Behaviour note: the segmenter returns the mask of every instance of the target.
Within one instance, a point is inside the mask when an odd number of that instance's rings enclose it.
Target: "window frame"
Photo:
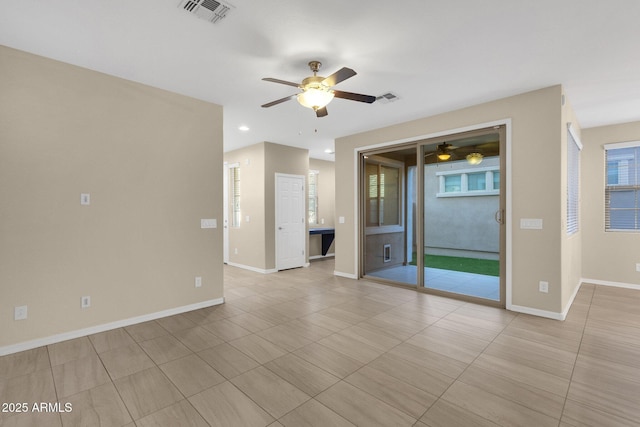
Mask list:
[[[640,140],[635,141],[621,142],[616,143],[604,144],[604,232],[627,233],[640,233]],[[611,210],[610,206],[611,192],[616,191],[635,191],[635,196],[634,207],[624,209],[634,210],[634,228],[611,228]],[[635,183],[608,184],[609,176],[609,153],[621,149],[627,149],[630,148],[635,149],[635,153],[630,159],[635,162],[632,166],[635,173]]]
[[[240,228],[241,222],[241,193],[240,195],[241,186],[240,165],[237,163],[228,166],[229,172],[229,186],[231,218],[231,228]]]
[[[495,185],[494,176],[497,171],[498,175],[500,171],[500,165],[491,166],[436,172],[436,176],[439,180],[439,188],[436,197],[441,198],[458,197],[499,195],[500,191],[499,184],[498,188],[494,188]],[[468,190],[468,176],[485,172],[485,190]],[[460,176],[460,191],[446,191],[446,178],[455,176]]]
[[[319,180],[318,180],[320,172],[319,170],[309,170],[308,177],[308,198],[307,219],[309,226],[315,226],[319,225],[319,205],[318,207],[319,197],[318,190]],[[313,223],[311,220],[312,206],[312,200],[314,209],[313,213],[315,216],[315,220]],[[312,195],[312,186],[314,190]],[[311,180],[313,175],[313,181]]]
[[[378,171],[376,183],[378,189],[377,193],[378,207],[380,206],[380,172],[382,167],[393,168],[398,170],[398,195],[397,199],[398,207],[398,224],[380,225],[380,217],[378,211],[378,225],[369,225],[365,222],[365,235],[399,232],[404,232],[404,224],[405,210],[404,203],[405,191],[404,184],[405,166],[404,162],[398,161],[375,155],[370,155],[365,157],[365,165],[363,172],[366,176],[366,164],[377,165]],[[370,196],[370,184],[366,178],[363,179],[364,186],[363,190],[365,195],[365,207],[364,205],[365,219],[369,212],[370,200],[373,200]]]

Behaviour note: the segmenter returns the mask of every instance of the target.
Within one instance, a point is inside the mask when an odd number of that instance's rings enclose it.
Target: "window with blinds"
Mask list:
[[[605,231],[640,231],[640,141],[635,142],[609,144],[605,145],[605,164],[606,172],[605,195]]]
[[[567,135],[567,218],[566,231],[569,236],[579,231],[579,192],[580,188],[579,184],[580,176],[580,153],[582,146],[577,136],[569,124]]]
[[[231,186],[231,205],[232,207],[231,224],[232,227],[240,227],[241,212],[240,207],[240,168],[236,166],[229,169],[230,177],[229,181]]]
[[[310,170],[308,178],[309,185],[308,186],[308,221],[310,225],[318,225],[318,179],[319,171],[315,170]]]

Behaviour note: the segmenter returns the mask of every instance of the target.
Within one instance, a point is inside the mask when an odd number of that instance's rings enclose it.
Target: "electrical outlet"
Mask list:
[[[234,248],[234,254],[238,255],[236,254],[238,254],[238,249],[236,248]]]
[[[202,278],[200,277],[195,277],[195,287],[198,288],[202,286]]]
[[[90,296],[82,296],[81,299],[81,308],[89,308],[91,305],[91,300]]]
[[[639,272],[640,272],[640,263],[636,263],[636,271]]]
[[[548,293],[548,289],[549,283],[545,281],[540,281],[539,284],[539,292],[546,293]]]
[[[14,320],[23,320],[27,319],[28,312],[28,308],[25,304],[24,306],[16,306],[14,309]]]

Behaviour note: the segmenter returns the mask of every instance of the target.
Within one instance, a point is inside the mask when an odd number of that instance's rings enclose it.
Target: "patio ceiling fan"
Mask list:
[[[459,147],[453,145],[445,142],[437,146],[436,151],[429,153],[425,154],[425,157],[436,155],[438,160],[442,161],[446,161],[450,160],[453,154],[455,149],[456,151]]]
[[[323,117],[328,115],[326,106],[334,97],[371,104],[376,100],[375,96],[361,94],[336,90],[332,89],[332,87],[357,74],[353,69],[344,67],[327,77],[318,76],[317,74],[322,64],[318,61],[310,61],[308,64],[314,75],[303,79],[301,83],[296,83],[273,78],[264,78],[261,80],[282,84],[299,88],[301,92],[261,105],[264,109],[287,101],[296,97],[300,104],[315,111],[317,117]]]

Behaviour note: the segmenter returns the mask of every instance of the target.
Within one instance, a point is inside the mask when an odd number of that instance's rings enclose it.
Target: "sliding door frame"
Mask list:
[[[424,135],[408,139],[388,142],[354,149],[356,212],[355,218],[356,266],[357,278],[365,278],[364,250],[365,246],[364,199],[364,155],[384,153],[416,147],[417,166],[416,175],[416,192],[419,215],[415,217],[418,253],[417,260],[417,286],[409,286],[397,283],[391,284],[416,290],[422,292],[456,298],[463,300],[511,309],[512,303],[512,199],[511,188],[512,172],[509,167],[511,163],[511,118]],[[423,232],[424,224],[424,147],[463,137],[490,132],[491,130],[500,133],[500,207],[502,224],[500,230],[500,301],[454,294],[424,287],[424,236]]]

